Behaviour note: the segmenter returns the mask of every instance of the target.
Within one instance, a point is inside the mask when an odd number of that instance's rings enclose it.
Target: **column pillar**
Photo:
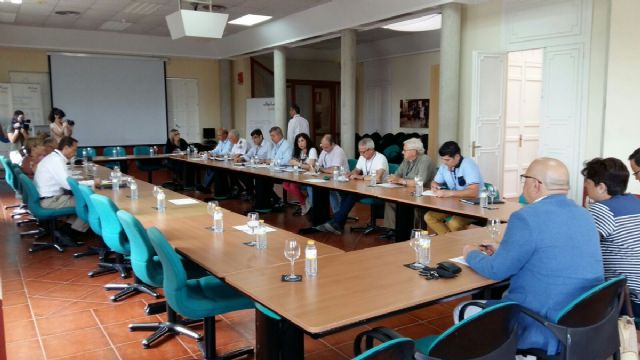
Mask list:
[[[224,59],[219,61],[219,92],[220,112],[221,126],[226,129],[234,128],[238,126],[233,120],[232,113],[232,90],[233,92],[232,83],[232,67],[231,60]]]
[[[285,48],[281,47],[274,48],[274,92],[275,114],[274,124],[281,127],[285,136],[287,132],[288,111],[287,107],[286,88],[286,57]],[[269,135],[266,133],[265,137]]]
[[[440,71],[439,94],[438,127],[438,146],[446,141],[452,140],[459,141],[459,90],[460,76],[459,65],[460,61],[461,31],[461,5],[456,3],[447,3],[442,8],[442,24],[440,42]]]
[[[355,157],[355,134],[356,110],[356,31],[352,29],[348,29],[341,32],[341,105],[340,128],[340,144],[349,159]]]

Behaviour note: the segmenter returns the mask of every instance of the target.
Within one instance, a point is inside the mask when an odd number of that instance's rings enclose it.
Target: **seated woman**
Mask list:
[[[289,162],[290,165],[298,166],[301,170],[314,171],[314,167],[318,157],[317,151],[309,136],[305,133],[300,133],[295,138],[292,158]],[[283,183],[283,188],[289,192],[294,197],[300,202],[300,208],[295,211],[293,215],[306,215],[312,207],[312,198],[311,187],[289,182]]]
[[[589,206],[589,210],[593,217],[600,236],[605,278],[609,279],[621,276],[626,276],[633,310],[635,314],[640,314],[640,200],[631,194],[625,194],[630,176],[628,169],[621,160],[614,158],[596,158],[587,162],[581,173],[585,178],[585,187],[588,197],[595,202]]]
[[[189,145],[185,140],[181,138],[179,130],[175,129],[171,129],[164,149],[165,154],[177,153],[182,151],[186,151]],[[181,184],[180,180],[182,177],[184,166],[181,162],[175,161],[168,159],[165,165],[168,169],[170,169],[173,175],[173,182],[177,184]]]

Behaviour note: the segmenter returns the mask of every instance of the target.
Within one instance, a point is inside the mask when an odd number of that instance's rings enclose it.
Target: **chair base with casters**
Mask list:
[[[117,272],[120,273],[120,277],[124,279],[129,277],[131,266],[125,262],[123,255],[119,254],[115,254],[111,251],[105,249],[103,256],[99,257],[98,269],[92,271],[88,273],[88,277],[94,277],[99,276],[105,274]],[[112,254],[116,255],[112,259],[107,257]]]
[[[140,293],[148,294],[156,299],[158,299],[162,296],[151,287],[142,283],[136,278],[134,283],[128,284],[107,284],[104,286],[105,290],[111,291],[115,290],[119,290],[119,292],[111,297],[110,300],[116,302],[124,298]]]
[[[192,330],[187,326],[196,323],[201,322],[201,320],[179,320],[176,312],[170,308],[166,302],[161,302],[164,306],[167,313],[167,321],[163,322],[141,323],[129,324],[129,330],[133,332],[138,331],[153,331],[155,332],[141,342],[145,349],[150,348],[154,342],[158,341],[166,335],[185,335],[199,342],[203,340],[202,335]]]
[[[376,221],[377,220],[376,213],[376,207],[380,205],[385,203],[376,199],[366,198],[359,201],[361,203],[370,205],[370,218],[369,223],[362,227],[351,227],[351,232],[362,232],[366,235],[373,232],[382,232],[387,229],[383,227],[377,226]]]
[[[149,316],[158,314],[163,313],[168,310],[167,309],[167,305],[166,301],[158,301],[160,302],[151,303],[146,305],[144,310],[145,314],[145,315]]]

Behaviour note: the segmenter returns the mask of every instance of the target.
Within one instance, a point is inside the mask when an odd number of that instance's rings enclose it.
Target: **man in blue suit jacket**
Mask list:
[[[464,248],[463,253],[470,267],[483,276],[499,281],[510,278],[510,284],[502,299],[506,301],[514,301],[549,319],[555,319],[562,309],[583,293],[604,281],[603,267],[598,234],[593,221],[588,212],[566,197],[569,186],[569,174],[565,165],[556,159],[542,158],[534,161],[521,178],[523,185],[523,193],[529,205],[511,215],[500,247],[488,246],[478,247],[469,245]],[[548,354],[556,354],[559,344],[551,332],[531,319],[521,315],[518,319],[518,349],[534,348],[546,350]]]

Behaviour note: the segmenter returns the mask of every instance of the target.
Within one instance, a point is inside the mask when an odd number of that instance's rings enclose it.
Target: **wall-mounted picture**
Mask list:
[[[400,100],[400,128],[428,128],[429,104],[429,99],[409,99],[407,100]]]

